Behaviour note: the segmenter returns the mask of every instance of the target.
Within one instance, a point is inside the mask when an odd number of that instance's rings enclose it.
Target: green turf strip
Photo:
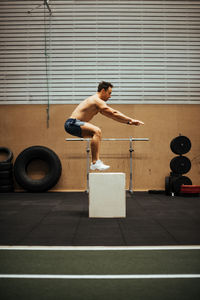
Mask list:
[[[12,250],[14,251],[0,250],[0,273],[3,274],[200,274],[200,250],[176,250],[166,251],[168,250],[156,251],[28,251],[20,250],[21,251]]]
[[[12,279],[7,280],[3,279],[0,279],[0,291],[2,300],[56,300],[54,299],[63,300],[123,300],[121,299],[130,300],[199,300],[200,290],[200,280],[196,279],[177,279],[169,280],[165,279],[155,280],[81,280],[41,280],[33,279],[35,280],[25,279],[26,280]]]

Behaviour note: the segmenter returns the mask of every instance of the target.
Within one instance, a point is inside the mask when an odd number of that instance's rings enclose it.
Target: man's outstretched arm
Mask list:
[[[140,126],[138,125],[143,125],[145,124],[141,121],[133,119],[125,115],[119,111],[114,109],[110,107],[105,104],[100,107],[100,113],[105,116],[115,120],[119,122],[128,124],[133,125]]]

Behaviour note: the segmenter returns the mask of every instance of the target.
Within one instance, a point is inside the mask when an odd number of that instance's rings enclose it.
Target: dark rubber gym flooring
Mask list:
[[[88,196],[85,192],[49,193],[36,194],[28,193],[0,193],[0,245],[11,245],[76,246],[82,245],[87,246],[93,245],[112,246],[141,245],[200,245],[200,197],[186,197],[178,196],[172,197],[161,194],[150,194],[146,192],[136,192],[132,195],[127,192],[127,217],[111,219],[105,218],[88,218]]]

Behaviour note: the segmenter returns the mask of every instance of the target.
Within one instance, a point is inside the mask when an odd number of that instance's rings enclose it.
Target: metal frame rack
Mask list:
[[[129,188],[129,192],[132,193],[133,193],[133,182],[132,184],[133,178],[133,169],[132,164],[133,158],[133,154],[132,154],[134,150],[133,148],[133,144],[132,143],[136,141],[149,141],[149,138],[135,138],[129,137],[131,138],[103,138],[102,141],[129,141],[130,162],[130,175]],[[87,142],[86,146],[87,160],[87,193],[89,190],[89,181],[90,163],[89,155],[90,151],[90,144],[91,138],[67,138],[66,141],[85,141]]]

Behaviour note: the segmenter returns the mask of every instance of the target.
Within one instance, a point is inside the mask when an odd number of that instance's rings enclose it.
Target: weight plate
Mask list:
[[[170,146],[171,149],[173,153],[181,155],[182,154],[184,154],[190,151],[191,147],[191,143],[189,139],[185,136],[179,136],[175,138],[171,141]]]
[[[165,194],[167,195],[171,195],[172,189],[171,178],[172,177],[169,176],[165,177]]]
[[[177,174],[184,174],[190,171],[191,167],[191,163],[189,159],[187,157],[183,156],[177,156],[172,159],[170,163],[170,167],[173,172]]]
[[[173,191],[176,195],[177,194],[180,192],[181,185],[192,185],[192,181],[187,177],[186,176],[183,176],[179,177],[172,177],[172,183]]]

